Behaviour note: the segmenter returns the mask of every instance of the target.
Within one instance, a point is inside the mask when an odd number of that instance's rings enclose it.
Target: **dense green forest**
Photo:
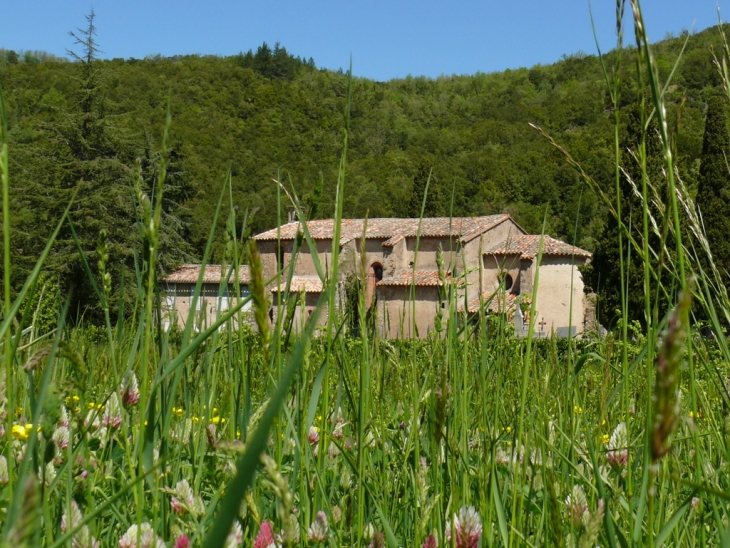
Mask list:
[[[161,258],[163,269],[201,256],[222,186],[230,172],[234,207],[252,212],[251,229],[257,232],[277,225],[277,178],[307,200],[323,177],[324,190],[317,217],[332,216],[337,169],[344,139],[347,74],[316,67],[314,60],[295,57],[278,44],[230,57],[188,56],[98,60],[94,34],[77,41],[79,56],[70,62],[37,52],[20,55],[1,49],[0,82],[7,101],[14,219],[13,250],[18,265],[31,264],[80,180],[79,205],[70,215],[91,257],[98,250],[95,235],[106,222],[92,208],[102,207],[109,223],[105,242],[113,258],[121,256],[131,270],[134,258],[129,246],[135,231],[134,197],[154,185],[169,97],[170,113],[167,222],[169,229]],[[430,78],[410,77],[384,82],[353,78],[344,216],[409,216],[414,181],[432,169],[431,187],[441,200],[429,201],[429,214],[477,215],[508,212],[528,231],[540,231],[545,217],[548,233],[590,250],[606,222],[607,212],[554,147],[527,124],[536,123],[566,148],[593,178],[608,189],[613,185],[613,113],[599,56],[580,53],[565,56],[556,63],[494,73]],[[681,176],[690,189],[698,188],[706,103],[720,89],[710,50],[720,42],[717,28],[694,34],[668,39],[653,45],[662,83],[667,81],[682,49],[686,47],[666,94]],[[627,82],[633,82],[636,69],[628,47],[621,65]],[[637,102],[638,90],[626,86],[620,99],[626,108]],[[221,260],[225,230],[220,230],[213,260]],[[135,170],[140,171],[143,188],[134,190]],[[616,52],[603,54],[607,65],[614,66]],[[61,234],[61,245],[70,250],[74,242]],[[21,265],[16,279],[25,279]],[[64,270],[61,257],[55,267]]]

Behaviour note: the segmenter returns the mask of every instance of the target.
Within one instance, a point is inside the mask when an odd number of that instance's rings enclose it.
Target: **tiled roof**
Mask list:
[[[506,292],[500,293],[496,293],[492,291],[482,293],[481,298],[479,296],[473,299],[468,303],[467,308],[468,313],[471,314],[479,312],[481,308],[482,303],[489,303],[485,310],[497,313],[514,308],[516,296],[514,294]]]
[[[361,238],[366,228],[366,239],[381,238],[386,240],[382,245],[391,246],[406,237],[415,237],[419,230],[419,219],[409,218],[374,218],[366,219],[343,219],[341,223],[340,243],[344,244],[356,238]],[[420,236],[425,237],[458,237],[464,244],[510,218],[508,214],[479,217],[455,217],[423,218],[420,222]],[[334,219],[308,221],[307,226],[313,240],[332,240],[334,233]],[[301,231],[300,223],[296,221],[280,226],[280,236],[282,240],[290,240],[296,237],[297,231]],[[277,240],[277,229],[273,229],[254,236],[255,240]]]
[[[323,290],[323,284],[321,279],[317,276],[293,276],[291,280],[290,289],[290,293],[306,292],[307,293],[321,293]],[[273,292],[284,292],[286,289],[286,280],[281,280],[281,287],[274,287],[270,290]]]
[[[408,286],[412,285],[419,286],[438,286],[443,285],[439,277],[438,271],[432,270],[405,270],[396,273],[394,276],[384,278],[377,283],[377,286]]]
[[[161,279],[162,282],[169,283],[197,283],[201,267],[201,264],[184,264],[169,275]],[[221,282],[222,274],[222,265],[206,265],[203,277],[203,283],[213,283],[217,284]],[[239,268],[239,282],[243,284],[249,284],[251,280],[249,266],[242,264]],[[226,276],[230,273],[229,283],[235,283],[235,276],[231,267],[228,267],[222,276]]]
[[[558,256],[572,256],[586,258],[590,257],[592,253],[548,236],[541,237],[540,235],[515,235],[497,245],[484,253],[486,254],[499,255],[520,255],[522,259],[533,259],[538,255],[541,238],[544,238],[543,243],[543,255]]]

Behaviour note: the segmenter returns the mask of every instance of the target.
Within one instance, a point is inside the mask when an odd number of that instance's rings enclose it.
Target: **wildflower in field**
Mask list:
[[[424,543],[422,544],[422,548],[437,548],[438,546],[438,542],[435,536],[431,535],[429,535],[426,539]]]
[[[61,411],[60,418],[58,424],[59,426],[63,426],[68,427],[69,423],[68,415],[68,411],[64,405],[61,405]]]
[[[190,540],[188,536],[183,534],[177,537],[174,546],[174,548],[189,548],[190,546]]]
[[[319,544],[325,542],[329,536],[329,531],[326,513],[322,511],[318,511],[313,521],[308,530],[308,537],[309,541],[315,544]]]
[[[126,533],[121,537],[118,544],[120,548],[166,548],[163,540],[155,534],[151,526],[147,521],[139,525],[134,525],[130,526]]]
[[[122,421],[122,412],[120,398],[114,391],[109,398],[108,403],[103,412],[102,419],[102,423],[106,428],[115,429],[121,425]]]
[[[626,466],[628,459],[628,437],[625,423],[621,422],[616,427],[606,447],[607,447],[608,451],[606,455],[608,462],[615,468],[623,468]]]
[[[470,506],[463,506],[458,513],[453,516],[454,532],[455,544],[456,548],[476,548],[482,533],[482,526],[480,517],[474,507]],[[447,541],[451,542],[452,537],[451,520],[447,519],[445,534]]]
[[[206,428],[206,433],[208,445],[212,447],[216,446],[218,440],[216,432],[216,424],[209,424]]]
[[[368,548],[385,548],[386,546],[384,533],[379,531],[375,532],[369,545],[368,544]]]
[[[211,423],[216,425],[223,424],[226,422],[226,418],[222,418],[218,416],[215,416],[211,418]]]
[[[601,436],[601,441],[604,445],[608,444],[610,440],[610,436],[607,434],[605,434]]]
[[[126,374],[124,379],[120,388],[120,393],[123,405],[126,407],[134,407],[139,401],[140,393],[136,376],[133,371]]]
[[[273,530],[271,522],[267,521],[260,522],[261,523],[259,532],[253,544],[253,548],[277,548],[277,545],[274,538]]]
[[[181,515],[189,513],[196,516],[204,513],[204,506],[202,500],[199,496],[195,496],[187,480],[183,479],[177,483],[175,489],[168,491],[173,495],[171,499],[171,507],[174,513]]]
[[[228,535],[224,544],[224,548],[236,548],[242,545],[243,541],[243,532],[240,523],[237,521],[235,521]],[[275,548],[278,545],[274,544]]]
[[[12,428],[11,432],[14,438],[23,441],[27,441],[29,437],[32,430],[32,425],[30,425],[30,428],[26,428],[26,425],[15,424]]]
[[[701,504],[701,500],[697,497],[696,496],[692,498],[691,503],[691,509],[694,510],[698,509],[699,508]]]
[[[184,409],[181,407],[173,407],[172,410],[172,414],[179,418],[180,417],[182,417],[184,413]]]
[[[330,443],[328,447],[328,455],[330,458],[334,458],[340,455],[340,451],[338,447],[334,443]]]
[[[317,427],[313,426],[311,426],[308,432],[308,438],[309,442],[313,445],[319,442],[319,435]]]
[[[55,467],[52,461],[50,461],[46,464],[43,477],[46,486],[48,489],[56,477],[56,472]]]
[[[6,485],[9,481],[9,476],[7,460],[5,456],[0,456],[0,487]]]
[[[575,405],[574,408],[574,412],[577,414],[581,414],[583,413],[583,409],[581,406]]]
[[[101,421],[98,412],[94,409],[88,410],[88,412],[84,420],[84,426],[90,428],[90,430],[98,430],[101,426]]]
[[[496,464],[500,465],[505,466],[509,465],[511,461],[511,457],[509,453],[500,447],[497,447],[495,455],[495,460]]]
[[[71,500],[70,509],[70,514],[63,513],[61,521],[61,531],[65,533],[69,529],[73,529],[83,522],[83,516],[76,502]],[[73,548],[99,548],[99,543],[91,534],[88,526],[83,525],[73,537],[72,544]]]
[[[370,541],[372,540],[375,533],[374,527],[372,523],[369,522],[364,528],[363,531],[363,539],[366,541]]]
[[[332,509],[332,518],[334,523],[338,523],[341,521],[342,515],[342,511],[339,506],[335,505]]]
[[[174,427],[170,429],[170,438],[176,441],[181,442],[187,442],[190,438],[192,431],[192,427],[193,421],[189,418],[174,426]]]
[[[588,505],[585,493],[583,489],[580,485],[574,485],[572,492],[566,499],[565,502],[568,514],[568,518],[572,526],[577,528],[581,526],[584,514],[588,512]]]

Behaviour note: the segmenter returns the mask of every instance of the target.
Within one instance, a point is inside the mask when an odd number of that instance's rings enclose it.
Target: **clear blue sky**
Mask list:
[[[410,75],[472,74],[556,62],[562,55],[580,51],[596,53],[587,0],[299,0],[295,1],[201,0],[3,0],[0,48],[20,50],[44,50],[61,56],[73,43],[67,32],[85,23],[84,16],[93,7],[97,15],[98,39],[104,57],[142,58],[150,54],[211,54],[230,55],[256,47],[264,41],[272,45],[279,40],[292,54],[315,58],[316,66],[334,69],[347,67],[352,54],[354,75],[383,80]],[[652,41],[660,40],[669,32],[679,34],[683,29],[700,31],[717,23],[717,0],[644,0],[642,4],[649,37]],[[615,43],[615,0],[594,0],[591,4],[602,49],[611,49]],[[730,20],[730,0],[726,0],[725,19]],[[625,40],[633,42],[633,30],[629,26]]]

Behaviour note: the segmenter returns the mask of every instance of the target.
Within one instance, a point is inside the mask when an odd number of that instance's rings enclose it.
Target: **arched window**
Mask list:
[[[367,277],[366,296],[366,304],[367,308],[371,307],[375,298],[375,294],[376,284],[383,279],[383,266],[379,263],[373,263],[370,267]]]

